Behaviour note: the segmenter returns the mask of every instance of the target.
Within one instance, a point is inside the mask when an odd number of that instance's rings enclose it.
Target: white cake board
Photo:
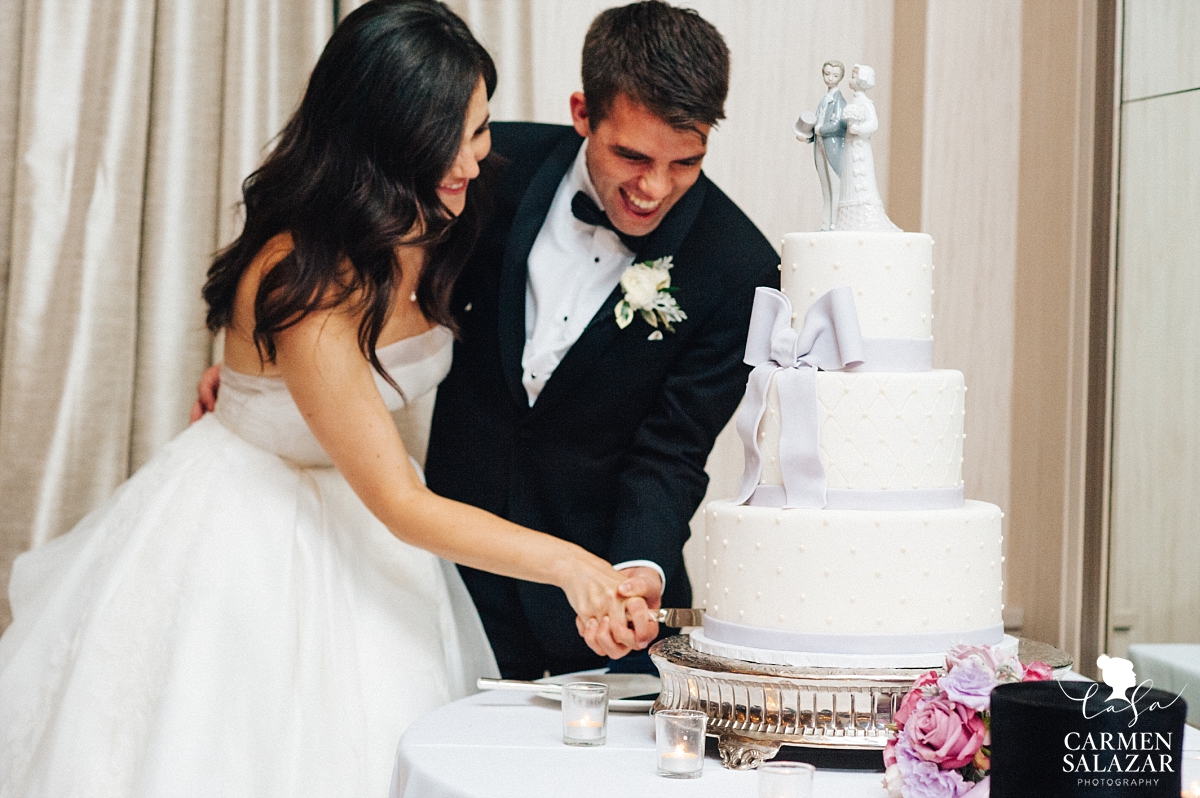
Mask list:
[[[804,668],[902,668],[939,668],[945,665],[945,651],[922,653],[892,654],[835,654],[816,652],[801,652],[754,648],[715,641],[706,637],[702,628],[695,628],[689,634],[691,647],[707,655],[756,663]],[[1001,650],[1016,657],[1018,649],[1018,639],[1006,634],[999,645]]]

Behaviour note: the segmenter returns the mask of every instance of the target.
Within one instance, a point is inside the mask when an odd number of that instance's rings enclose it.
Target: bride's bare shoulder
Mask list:
[[[292,235],[285,231],[275,235],[264,244],[245,269],[240,279],[235,300],[232,323],[226,330],[224,349],[225,362],[232,368],[247,373],[269,374],[274,372],[273,364],[263,362],[253,336],[255,326],[255,302],[263,277],[293,251],[295,247]]]

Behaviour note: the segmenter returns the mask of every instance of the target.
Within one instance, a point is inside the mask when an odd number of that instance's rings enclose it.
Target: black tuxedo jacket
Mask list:
[[[638,315],[624,331],[617,326],[613,309],[624,294],[618,285],[558,366],[531,408],[522,384],[527,258],[561,180],[574,161],[582,140],[571,127],[528,123],[494,123],[492,148],[507,161],[496,188],[495,206],[456,289],[454,308],[462,326],[451,370],[438,392],[426,465],[428,486],[443,496],[475,505],[522,525],[570,540],[613,563],[647,558],[663,566],[666,576],[664,606],[691,607],[691,590],[681,554],[691,519],[706,491],[705,463],[715,438],[731,416],[744,391],[748,370],[742,360],[755,286],[779,286],[778,255],[750,220],[703,174],[648,238],[638,260],[672,254],[674,296],[688,318],[658,340],[647,339],[653,329]],[[588,649],[576,631],[573,612],[560,589],[461,568],[505,675],[522,678],[598,666],[604,662]]]

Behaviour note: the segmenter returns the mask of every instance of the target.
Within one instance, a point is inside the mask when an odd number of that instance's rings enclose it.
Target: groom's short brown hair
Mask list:
[[[724,106],[729,84],[729,51],[720,33],[694,10],[674,7],[660,0],[645,1],[605,10],[592,23],[585,38],[582,57],[582,83],[590,125],[593,129],[606,117],[616,96],[623,93],[675,128],[687,128],[699,124],[713,125],[724,116]]]

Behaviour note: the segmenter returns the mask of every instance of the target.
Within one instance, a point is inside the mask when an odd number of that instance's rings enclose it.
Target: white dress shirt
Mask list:
[[[572,166],[559,184],[549,210],[529,253],[525,303],[525,342],[522,359],[523,381],[529,404],[533,406],[548,380],[618,283],[624,270],[632,264],[634,255],[612,230],[587,224],[575,218],[571,210],[572,199],[578,191],[584,191],[604,210],[600,198],[590,178],[586,163],[587,140],[585,139]],[[657,571],[665,587],[665,574],[658,564],[648,560],[634,560],[613,565],[618,569],[643,566]]]
[[[622,273],[633,261],[634,254],[627,249],[613,231],[587,224],[575,218],[570,207],[574,196],[581,189],[603,208],[588,173],[585,159],[587,144],[585,139],[572,166],[560,182],[544,222],[529,253],[526,291],[525,342],[522,359],[523,381],[530,406],[534,405],[543,388],[570,348],[577,340],[619,281]]]

